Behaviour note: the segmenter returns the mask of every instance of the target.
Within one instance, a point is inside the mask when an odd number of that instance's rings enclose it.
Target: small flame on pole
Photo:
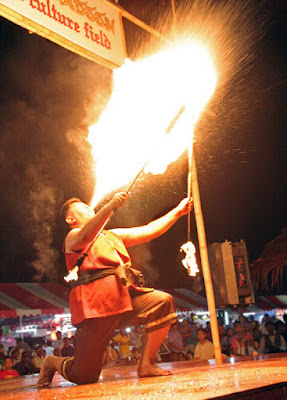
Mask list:
[[[196,276],[196,275],[199,271],[196,261],[196,257],[195,256],[196,250],[194,244],[190,241],[188,241],[180,247],[180,251],[184,251],[186,254],[185,258],[182,261],[183,266],[185,267],[187,271],[189,276]]]

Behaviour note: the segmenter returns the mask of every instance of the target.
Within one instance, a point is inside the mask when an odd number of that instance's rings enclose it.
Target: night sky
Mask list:
[[[95,183],[91,167],[90,147],[87,141],[88,126],[96,122],[106,105],[112,89],[111,82],[112,71],[72,53],[0,17],[0,83],[0,103],[1,227],[1,282],[58,281],[62,283],[65,269],[61,248],[67,230],[59,218],[58,212],[61,205],[68,197],[76,196],[88,202],[91,198]],[[235,2],[216,1],[212,5],[218,7],[217,17],[226,31],[212,35],[209,31],[207,37],[217,44],[218,61],[225,70],[217,90],[196,130],[196,154],[202,205],[208,244],[216,242],[246,240],[250,264],[260,255],[266,244],[287,226],[286,156],[287,152],[286,117],[286,45],[287,7],[284,1],[242,2],[248,9],[241,12],[239,6],[232,8]],[[186,195],[187,157],[185,153],[161,176],[144,176],[137,182],[125,207],[118,211],[110,226],[128,226],[143,224],[171,209]],[[133,250],[132,255],[136,266],[142,265],[151,283],[158,287],[190,287],[195,290],[202,288],[201,278],[189,278],[181,265],[179,248],[186,240],[187,223],[184,217],[166,234],[152,243]],[[158,26],[165,15],[170,12],[170,1],[142,1],[134,2],[126,0],[119,4],[145,22]],[[128,54],[135,60],[142,47],[148,50],[147,34],[125,21],[125,28]],[[183,1],[177,1],[178,14],[187,30],[198,21]],[[201,9],[202,29],[207,31],[208,19]],[[198,245],[194,220],[192,223],[193,242]]]

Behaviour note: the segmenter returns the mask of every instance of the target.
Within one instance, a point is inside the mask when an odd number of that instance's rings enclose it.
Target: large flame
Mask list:
[[[107,194],[130,183],[140,170],[146,161],[150,160],[144,172],[163,173],[168,165],[179,157],[187,147],[193,132],[193,126],[214,91],[216,83],[216,75],[214,66],[207,50],[197,42],[188,42],[165,50],[137,62],[126,61],[122,67],[114,71],[113,80],[113,91],[109,102],[96,125],[90,126],[88,139],[91,145],[95,163],[96,185],[92,206]],[[167,128],[183,106],[185,110],[175,123],[170,133],[166,133]]]

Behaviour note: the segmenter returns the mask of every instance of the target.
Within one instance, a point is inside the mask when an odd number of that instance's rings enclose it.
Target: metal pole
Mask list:
[[[210,319],[211,331],[214,349],[216,364],[222,364],[222,357],[216,312],[214,293],[212,283],[207,250],[206,239],[203,217],[202,213],[199,189],[197,176],[196,163],[194,152],[193,151],[192,164],[192,191],[194,206],[194,210],[196,222],[199,244],[202,268],[205,286],[208,307],[210,315]]]

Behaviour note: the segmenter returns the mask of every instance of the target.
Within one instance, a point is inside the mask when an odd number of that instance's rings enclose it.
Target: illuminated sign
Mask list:
[[[31,32],[36,33],[80,55],[102,64],[110,68],[114,68],[121,65],[126,57],[126,52],[121,13],[116,9],[110,6],[108,2],[100,0],[89,0],[85,1],[77,0],[0,0],[0,15],[25,28]]]

